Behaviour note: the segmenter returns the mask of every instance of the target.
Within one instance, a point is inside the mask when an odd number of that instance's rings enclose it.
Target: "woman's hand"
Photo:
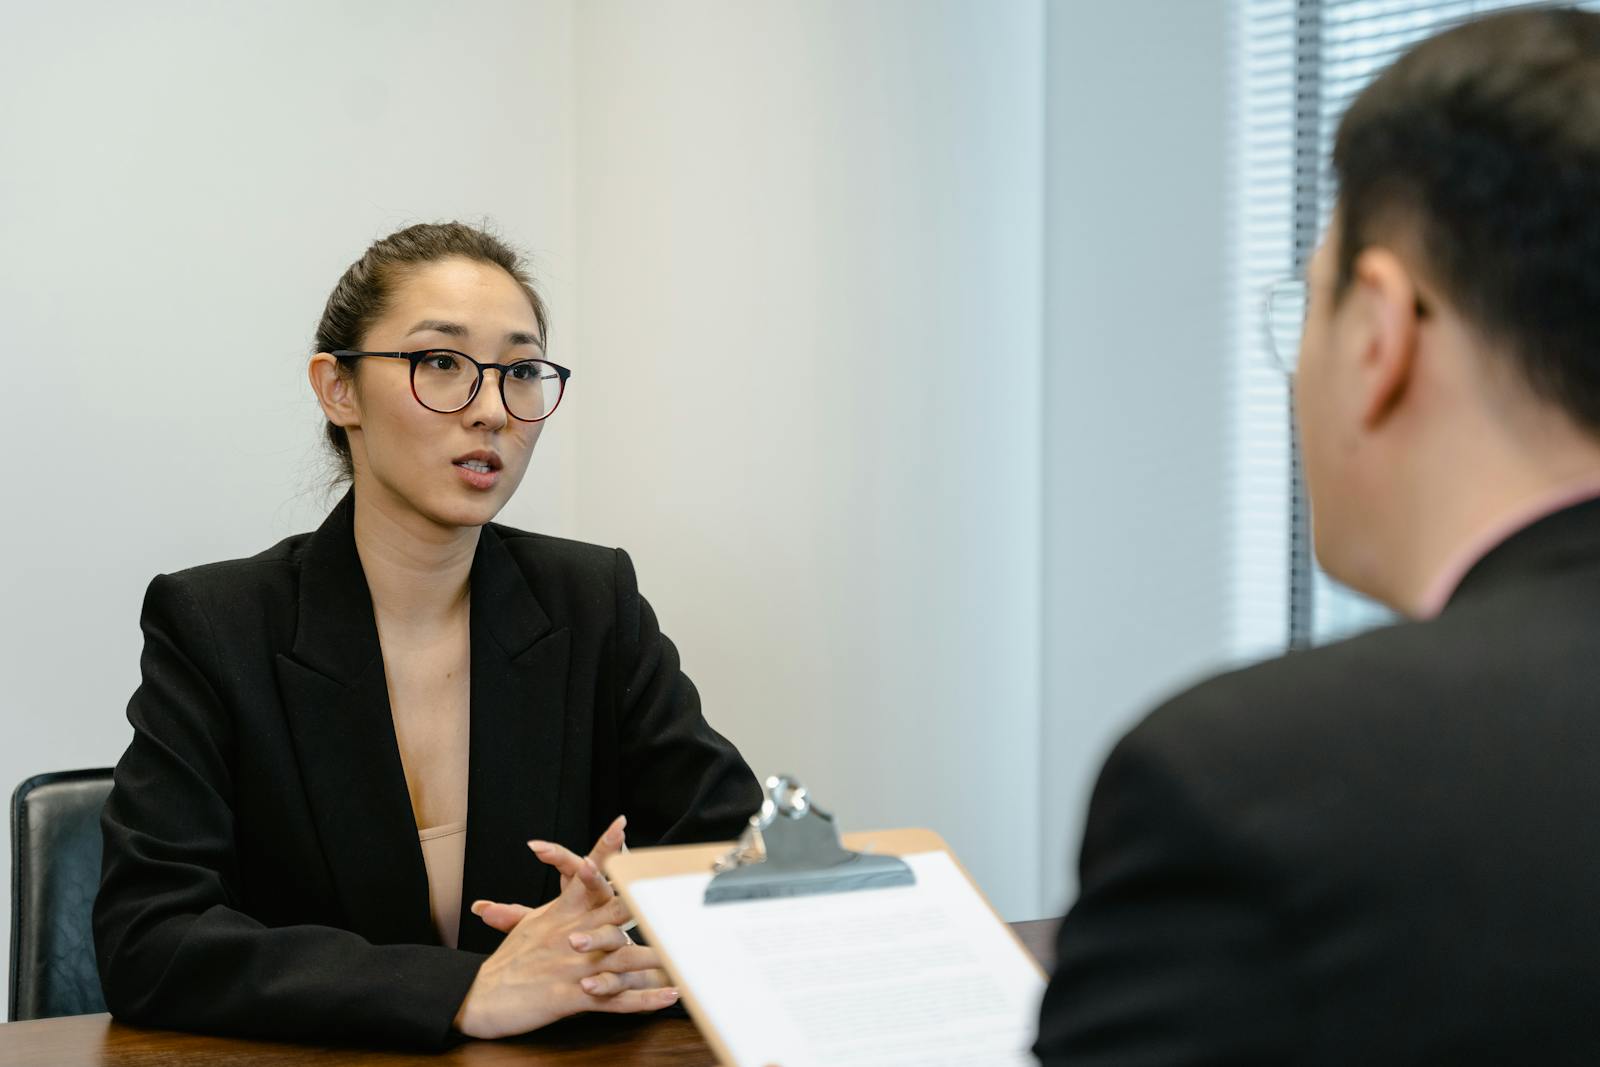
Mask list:
[[[622,848],[621,819],[603,835],[590,857],[581,860],[559,845],[531,842],[539,858],[562,872],[562,891],[555,900],[538,908],[479,901],[471,909],[488,923],[509,933],[504,943],[485,962],[456,1015],[455,1027],[467,1036],[493,1038],[526,1032],[581,1011],[630,1012],[657,1010],[675,1003],[678,997],[652,948],[631,944],[619,927],[628,920],[626,908],[600,873],[594,858],[602,860]]]
[[[523,918],[537,910],[520,904],[495,902],[480,900],[473,903],[471,910],[488,925],[504,933],[509,933]],[[561,846],[541,841],[529,841],[528,846],[541,861],[556,868],[560,875],[560,891],[564,893],[572,880],[576,877],[582,861],[569,850]],[[619,815],[597,841],[588,858],[596,868],[601,868],[607,859],[621,850],[625,841],[626,815]]]

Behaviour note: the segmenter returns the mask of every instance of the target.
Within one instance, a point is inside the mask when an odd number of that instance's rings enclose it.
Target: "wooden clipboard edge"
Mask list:
[[[707,845],[662,846],[626,852],[611,856],[604,864],[603,872],[620,894],[644,936],[658,953],[663,967],[668,971],[680,993],[680,1001],[688,1011],[719,1063],[725,1067],[736,1067],[735,1059],[692,990],[684,983],[650,920],[643,915],[632,892],[633,883],[661,877],[707,872],[733,845],[732,841]]]
[[[611,856],[603,868],[679,989],[680,998],[723,1067],[735,1067],[734,1058],[690,988],[682,982],[674,964],[648,919],[641,913],[631,890],[633,883],[662,877],[709,872],[713,864],[733,846],[732,841],[712,844],[664,846],[631,851]],[[854,832],[842,835],[843,847],[855,851],[901,855],[937,851],[944,851],[1026,958],[1044,979],[1048,977],[1038,961],[993,906],[957,856],[939,834],[927,828],[906,828],[891,830]]]

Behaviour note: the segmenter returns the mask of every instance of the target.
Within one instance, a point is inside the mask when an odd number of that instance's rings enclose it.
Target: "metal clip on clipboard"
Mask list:
[[[715,874],[705,892],[704,904],[789,897],[913,885],[916,878],[908,865],[896,856],[851,852],[842,847],[833,818],[811,803],[806,788],[788,776],[770,776],[766,781],[767,796],[735,846],[714,865]]]

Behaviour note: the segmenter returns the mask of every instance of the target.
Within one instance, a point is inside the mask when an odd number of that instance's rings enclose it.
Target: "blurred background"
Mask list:
[[[1111,745],[1152,703],[1206,672],[1383,621],[1381,614],[1318,576],[1305,544],[1283,376],[1266,355],[1260,323],[1263,287],[1304,263],[1330,203],[1324,150],[1343,103],[1402,45],[1493,4],[1378,0],[509,0],[222,3],[80,1],[0,5],[0,302],[7,326],[5,448],[13,474],[5,512],[0,785],[43,771],[114,764],[130,736],[122,711],[138,680],[140,599],[153,574],[254,552],[318,524],[334,500],[304,362],[327,291],[372,239],[415,221],[484,221],[527,252],[552,311],[551,357],[576,373],[504,523],[626,548],[714,723],[761,773],[794,773],[847,829],[927,825],[947,837],[1007,920],[1061,914],[1074,892],[1072,863],[1095,770]]]

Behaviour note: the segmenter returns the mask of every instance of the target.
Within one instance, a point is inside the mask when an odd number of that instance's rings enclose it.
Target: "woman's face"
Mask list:
[[[543,425],[511,418],[503,405],[498,370],[487,370],[473,402],[460,411],[445,415],[425,408],[413,397],[408,360],[369,358],[361,360],[351,400],[357,422],[348,426],[357,494],[406,507],[437,525],[448,527],[480,526],[494,518],[520,484]],[[539,323],[524,290],[499,266],[453,256],[409,269],[395,279],[387,309],[361,340],[362,350],[379,352],[450,348],[487,364],[542,357]]]

